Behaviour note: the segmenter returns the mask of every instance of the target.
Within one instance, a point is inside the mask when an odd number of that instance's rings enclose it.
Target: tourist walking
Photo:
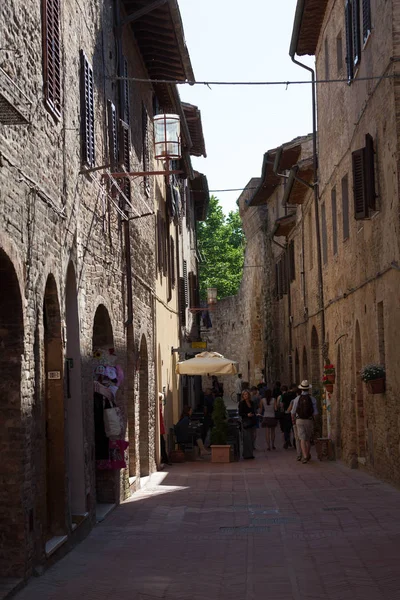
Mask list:
[[[267,389],[264,393],[264,397],[262,397],[260,406],[263,414],[262,427],[265,428],[267,448],[268,451],[276,449],[275,444],[275,432],[278,421],[275,416],[275,413],[277,409],[277,403],[276,399],[272,397],[272,393],[270,389]]]
[[[254,435],[253,431],[255,430],[257,419],[250,393],[247,389],[242,392],[242,398],[239,404],[239,415],[242,419],[243,435],[243,459],[251,459],[255,458],[253,453],[254,451]]]
[[[295,425],[297,430],[297,437],[300,443],[301,451],[302,452],[301,459],[303,464],[307,463],[311,458],[310,448],[311,450],[311,441],[314,429],[314,416],[318,414],[317,403],[316,399],[310,395],[311,386],[307,380],[303,380],[298,388],[300,393],[293,402],[291,411],[292,421]],[[298,450],[298,461],[299,459],[299,448]]]
[[[242,374],[240,373],[239,372],[235,383],[236,396],[237,398],[237,403],[239,404],[241,400],[242,390]]]

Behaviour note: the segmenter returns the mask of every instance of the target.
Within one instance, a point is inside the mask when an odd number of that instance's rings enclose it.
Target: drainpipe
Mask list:
[[[291,58],[292,62],[311,73],[312,91],[312,106],[313,150],[313,163],[314,177],[313,184],[317,248],[318,279],[319,299],[319,306],[321,314],[321,333],[323,342],[322,351],[323,357],[326,358],[325,331],[325,319],[324,304],[323,283],[321,238],[319,216],[319,198],[318,175],[317,140],[316,109],[316,96],[315,71],[311,68],[295,59],[296,52],[299,34],[304,10],[305,0],[299,0],[297,5],[289,54]]]

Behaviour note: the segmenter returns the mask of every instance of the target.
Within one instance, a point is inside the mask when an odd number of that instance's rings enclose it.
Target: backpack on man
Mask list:
[[[314,406],[311,397],[308,393],[307,395],[301,395],[298,402],[297,406],[296,413],[297,418],[302,419],[312,419],[314,412]]]

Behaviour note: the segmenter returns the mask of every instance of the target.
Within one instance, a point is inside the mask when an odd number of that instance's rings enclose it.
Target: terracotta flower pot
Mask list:
[[[328,393],[332,393],[334,388],[333,384],[331,383],[325,383],[325,388]]]
[[[377,394],[384,393],[385,391],[385,378],[381,378],[379,379],[371,380],[367,382],[367,387],[368,391],[372,394]]]
[[[326,375],[327,379],[327,381],[333,384],[334,382],[335,384],[335,375],[334,373],[332,374],[328,374]]]

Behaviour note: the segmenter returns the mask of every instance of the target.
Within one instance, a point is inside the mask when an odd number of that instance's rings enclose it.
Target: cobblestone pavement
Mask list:
[[[224,465],[215,465],[205,461],[175,465],[153,476],[147,488],[137,493],[94,529],[89,537],[41,577],[34,579],[16,596],[17,600],[104,600],[109,599],[150,600],[249,600],[261,598],[269,600],[375,600],[400,598],[400,492],[360,471],[350,470],[339,463],[312,461],[306,465],[296,462],[294,450],[267,452],[259,439],[256,460]]]

